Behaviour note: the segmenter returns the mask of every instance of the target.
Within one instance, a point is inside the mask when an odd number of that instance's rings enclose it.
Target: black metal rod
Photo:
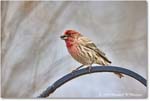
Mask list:
[[[130,70],[124,68],[113,66],[93,66],[91,69],[90,73],[88,69],[88,68],[81,69],[76,71],[72,73],[70,73],[64,76],[55,82],[50,86],[41,94],[40,93],[40,97],[39,95],[38,98],[42,98],[47,97],[52,93],[58,88],[65,83],[79,76],[92,73],[101,72],[118,72],[129,76],[132,77],[140,82],[146,87],[147,85],[147,80],[143,78],[143,77],[136,73]]]

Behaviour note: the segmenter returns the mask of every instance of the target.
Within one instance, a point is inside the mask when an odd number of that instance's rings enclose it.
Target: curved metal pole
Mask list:
[[[47,97],[52,93],[59,87],[65,83],[79,76],[92,73],[101,72],[118,72],[124,74],[125,74],[132,77],[140,82],[145,86],[147,86],[147,80],[143,78],[143,77],[136,73],[130,70],[124,68],[112,66],[94,66],[91,68],[91,72],[89,72],[88,68],[81,69],[72,73],[70,73],[64,76],[58,80],[53,84],[46,89],[42,94],[39,94],[41,95],[37,97],[40,98]]]

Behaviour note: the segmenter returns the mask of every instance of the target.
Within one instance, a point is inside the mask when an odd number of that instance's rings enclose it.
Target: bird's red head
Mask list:
[[[65,40],[65,41],[69,39],[74,39],[81,35],[80,33],[74,30],[67,30],[63,33],[65,34],[61,36],[61,39]]]
[[[69,35],[78,34],[78,32],[74,30],[67,30],[63,33],[66,35]]]

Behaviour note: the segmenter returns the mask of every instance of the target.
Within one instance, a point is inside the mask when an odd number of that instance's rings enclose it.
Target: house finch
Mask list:
[[[86,37],[82,35],[78,32],[74,30],[66,30],[64,34],[64,35],[61,36],[61,39],[65,40],[66,46],[68,50],[72,57],[80,63],[82,64],[81,66],[75,69],[76,70],[77,70],[84,66],[88,66],[89,70],[90,73],[90,71],[93,63],[94,64],[99,64],[105,66],[109,65],[110,63],[111,65],[111,61],[106,57],[105,53],[98,49],[94,43]],[[120,73],[116,72],[113,72],[119,76],[119,78],[123,77],[124,76]]]

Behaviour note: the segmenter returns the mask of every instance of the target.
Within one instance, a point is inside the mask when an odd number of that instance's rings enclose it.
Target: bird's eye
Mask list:
[[[71,33],[67,34],[68,37],[72,36],[71,35]]]

